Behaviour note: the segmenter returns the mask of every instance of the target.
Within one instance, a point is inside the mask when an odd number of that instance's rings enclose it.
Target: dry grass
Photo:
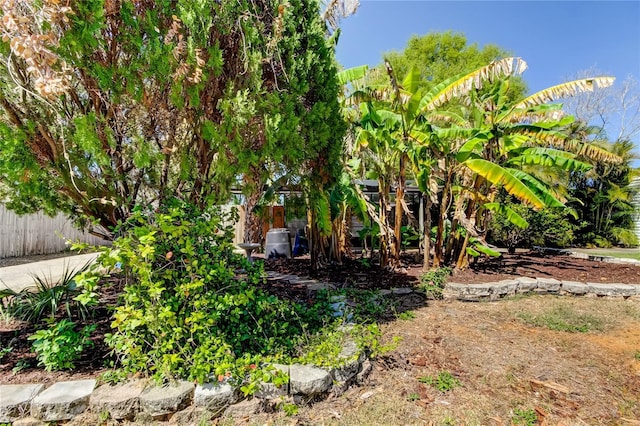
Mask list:
[[[415,311],[416,318],[389,324],[385,330],[385,337],[400,336],[404,339],[397,350],[377,362],[368,386],[352,389],[341,397],[321,402],[309,408],[302,408],[296,417],[273,416],[257,419],[255,423],[333,425],[396,425],[400,424],[467,425],[509,425],[516,420],[515,411],[539,410],[548,424],[563,425],[635,424],[632,420],[640,418],[640,361],[635,359],[635,354],[640,348],[640,301],[537,296],[489,303],[465,304],[458,302],[438,302]],[[583,333],[569,333],[530,325],[518,318],[523,314],[540,315],[556,310],[571,316],[589,315],[601,324],[600,330]],[[417,380],[428,375],[436,375],[442,371],[449,371],[462,383],[461,387],[443,393]],[[534,383],[545,382],[549,387]]]

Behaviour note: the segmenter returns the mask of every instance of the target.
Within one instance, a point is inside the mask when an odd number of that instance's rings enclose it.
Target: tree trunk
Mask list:
[[[254,193],[247,195],[246,200],[245,207],[244,230],[244,242],[251,243],[262,243],[263,236],[262,229],[262,219],[257,213],[256,208],[261,195],[256,191]]]
[[[246,193],[244,227],[244,242],[251,243],[263,243],[262,220],[257,211],[257,207],[261,197],[260,184],[252,177],[258,175],[252,171],[244,175],[244,187],[249,189],[251,193],[247,194]]]
[[[424,240],[423,267],[423,271],[425,272],[429,271],[430,267],[430,255],[431,243],[430,239],[431,217],[431,197],[425,193],[422,197],[426,199],[426,203],[425,210]]]
[[[444,244],[445,222],[446,219],[450,195],[451,176],[449,171],[447,173],[444,186],[440,203],[440,211],[438,217],[436,244],[434,248],[434,258],[433,267],[440,267],[444,260],[443,249]]]
[[[388,218],[387,214],[389,187],[384,181],[379,181],[379,198],[380,220],[382,225],[380,231],[380,245],[379,249],[380,255],[380,267],[383,268],[387,266],[389,262],[389,245],[388,222]]]
[[[406,168],[407,156],[403,153],[400,158],[398,179],[396,191],[396,198],[394,232],[394,236],[392,246],[392,253],[394,266],[399,265],[402,239],[402,224],[403,212],[404,212],[402,204],[404,197],[406,182]]]

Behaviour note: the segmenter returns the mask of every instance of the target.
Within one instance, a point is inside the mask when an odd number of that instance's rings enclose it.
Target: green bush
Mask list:
[[[114,312],[113,334],[107,337],[107,343],[115,350],[122,368],[128,372],[144,372],[160,382],[180,378],[202,382],[216,376],[220,380],[255,381],[267,375],[260,367],[266,355],[283,356],[292,351],[298,335],[321,328],[330,311],[318,309],[306,309],[268,294],[255,286],[262,280],[263,268],[261,261],[249,264],[242,255],[234,253],[232,224],[237,218],[235,211],[225,213],[219,210],[201,211],[194,207],[175,201],[162,211],[147,215],[137,212],[121,228],[113,246],[99,257],[105,267],[119,267],[126,280],[120,304]]]
[[[443,298],[443,292],[447,279],[451,275],[452,269],[449,267],[444,267],[426,272],[421,275],[419,287],[425,292],[428,298],[439,300]]]
[[[489,224],[490,238],[491,242],[508,248],[510,253],[514,252],[516,247],[530,248],[535,246],[565,248],[573,244],[575,240],[575,233],[577,226],[573,224],[571,209],[563,208],[547,208],[536,211],[527,206],[507,200],[504,204],[523,218],[528,223],[528,227],[522,229],[510,222],[507,218],[500,215],[493,215]]]
[[[67,319],[62,320],[57,322],[51,318],[46,321],[50,326],[46,329],[37,331],[27,339],[33,340],[32,347],[37,356],[40,365],[43,365],[47,371],[67,369],[72,369],[75,367],[74,363],[81,355],[84,350],[93,346],[93,342],[89,338],[90,334],[95,330],[96,326],[92,325],[83,327],[79,332],[75,331],[75,323]]]

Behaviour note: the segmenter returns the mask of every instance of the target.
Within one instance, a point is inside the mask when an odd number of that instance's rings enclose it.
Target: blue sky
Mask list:
[[[345,67],[367,64],[374,65],[381,62],[383,53],[392,50],[402,50],[412,35],[422,35],[432,31],[451,30],[464,33],[468,41],[482,46],[493,43],[524,59],[530,65],[523,76],[533,92],[561,83],[581,71],[594,67],[616,77],[620,81],[631,75],[640,81],[640,1],[392,1],[361,0],[361,4],[356,14],[344,20],[341,25],[342,32],[337,49],[337,60]]]

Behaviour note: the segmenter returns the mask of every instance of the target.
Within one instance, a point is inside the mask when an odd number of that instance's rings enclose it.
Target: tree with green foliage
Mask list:
[[[638,209],[633,202],[633,197],[637,191],[629,185],[634,174],[630,163],[637,158],[633,151],[635,147],[630,141],[617,141],[613,143],[601,141],[602,145],[622,159],[621,163],[610,163],[603,161],[595,162],[593,169],[584,173],[572,173],[569,179],[570,206],[575,209],[578,214],[578,221],[579,229],[577,243],[581,245],[593,245],[604,247],[618,245],[633,247],[638,245],[638,239],[634,232],[634,223],[633,219]]]
[[[200,206],[228,201],[230,187],[240,182],[244,184],[249,222],[267,177],[283,169],[303,177],[311,206],[321,204],[324,186],[333,179],[335,161],[340,152],[343,128],[336,97],[338,92],[332,49],[325,38],[327,30],[314,0],[221,2],[215,1],[76,1],[68,2],[20,0],[0,2],[2,35],[0,77],[0,173],[3,183],[0,195],[17,212],[62,210],[72,216],[88,218],[105,228],[106,237],[139,206],[154,209],[170,196],[178,196]]]
[[[369,98],[358,96],[365,101],[368,112],[375,103],[381,123],[388,123],[382,134],[404,146],[411,144],[420,148],[420,156],[431,158],[432,162],[414,162],[414,170],[423,191],[438,187],[439,212],[436,216],[437,229],[435,246],[434,267],[447,263],[463,269],[471,256],[499,254],[486,246],[485,237],[489,212],[503,215],[523,227],[527,225],[525,220],[514,211],[494,200],[497,191],[502,189],[512,196],[539,209],[548,206],[563,206],[539,170],[585,171],[591,166],[578,160],[577,156],[608,162],[618,162],[618,157],[588,142],[574,139],[567,133],[566,128],[572,121],[571,117],[562,118],[561,106],[548,102],[583,91],[610,85],[614,79],[606,77],[586,79],[565,83],[513,101],[510,91],[511,78],[526,69],[526,63],[518,58],[505,58],[471,72],[452,77],[422,95],[410,75],[399,85],[392,84],[391,90],[368,89]],[[404,116],[409,111],[419,125],[410,131]],[[385,99],[385,93],[399,93],[390,100]],[[445,228],[445,222],[450,222],[449,232]],[[391,110],[383,110],[391,104]]]

